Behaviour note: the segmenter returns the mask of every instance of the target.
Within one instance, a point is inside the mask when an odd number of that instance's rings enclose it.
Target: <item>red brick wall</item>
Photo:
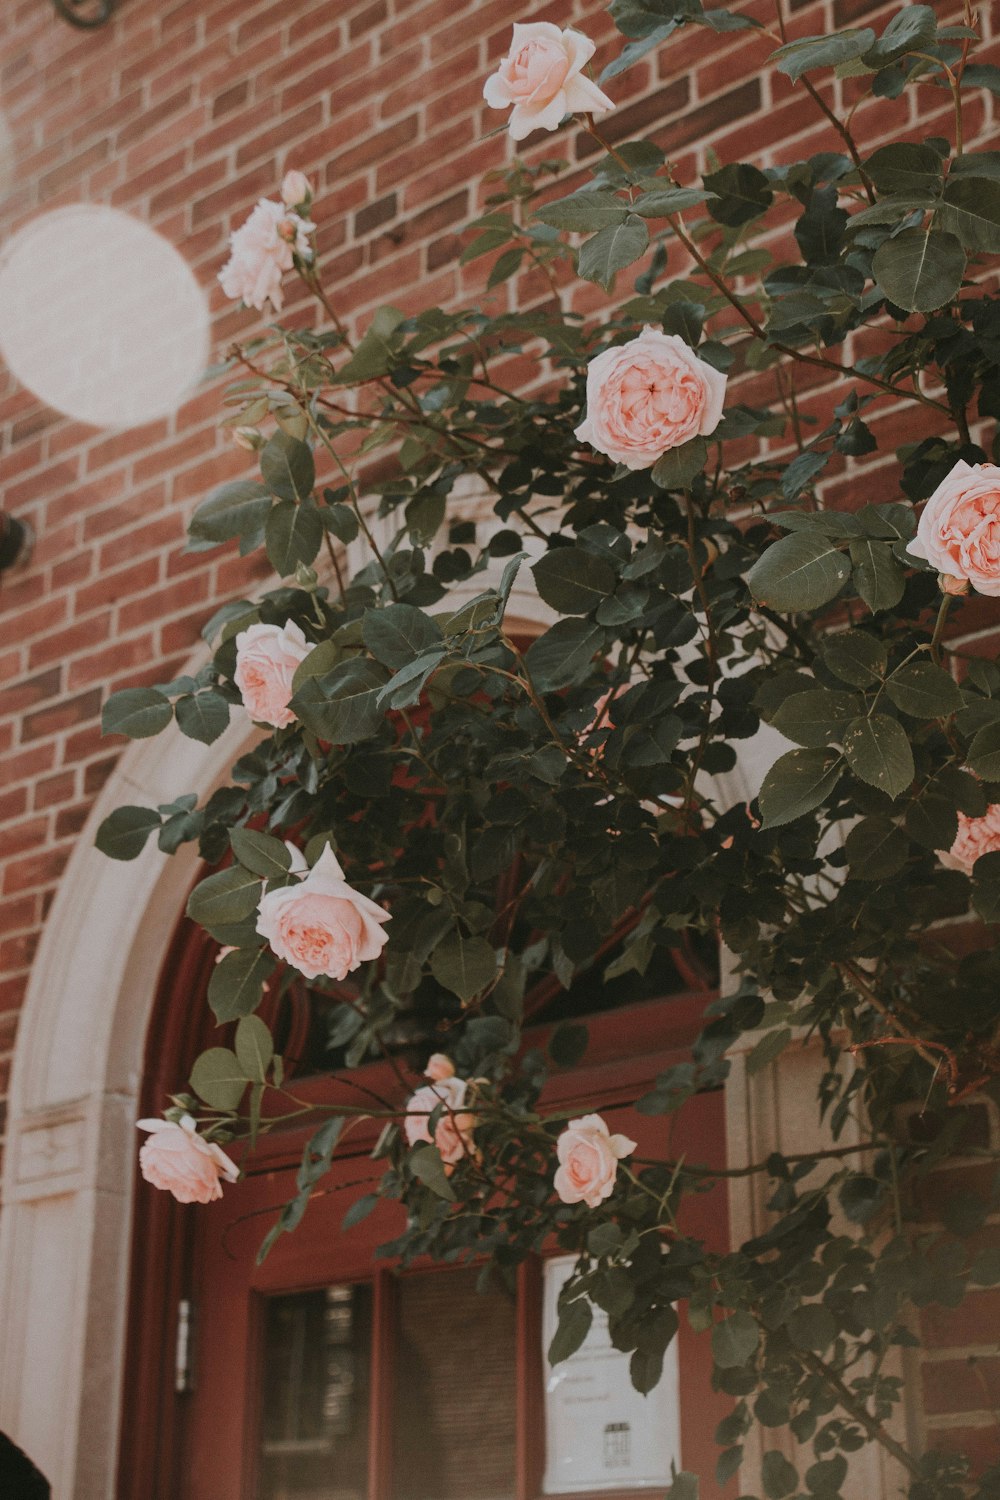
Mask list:
[[[181,249],[210,296],[216,349],[256,329],[255,316],[226,302],[215,280],[230,233],[260,195],[274,195],[284,169],[294,164],[314,180],[321,256],[340,307],[361,324],[382,300],[409,309],[470,294],[483,274],[482,261],[463,271],[456,264],[457,232],[485,197],[481,177],[511,152],[500,118],[481,103],[482,82],[506,48],[513,19],[573,20],[601,42],[598,65],[617,47],[608,18],[592,0],[235,0],[120,0],[113,24],[85,34],[57,19],[47,0],[4,0],[0,53],[0,105],[12,131],[11,188],[0,208],[0,237],[42,210],[81,201],[116,205],[153,225]],[[172,418],[112,436],[57,416],[0,369],[1,507],[33,524],[39,539],[30,569],[0,580],[0,1114],[17,1022],[41,925],[73,843],[122,745],[100,739],[99,706],[110,688],[171,678],[189,655],[210,609],[262,577],[259,564],[240,561],[231,549],[187,556],[181,551],[187,515],[211,485],[248,470],[247,458],[218,428],[218,389],[201,390]],[[838,146],[837,138],[801,89],[762,69],[770,43],[693,28],[608,87],[622,107],[606,124],[613,138],[649,132],[674,155],[682,180],[692,180],[709,145],[725,156],[769,162]],[[870,0],[791,0],[792,34],[816,33],[893,10]],[[911,106],[908,135],[949,130],[948,95],[925,86]],[[927,431],[925,411],[885,404],[876,424],[889,463],[892,438]],[[854,123],[869,146],[894,127],[897,106],[876,102],[860,107]],[[967,138],[973,146],[992,139],[997,102],[981,92],[968,106]],[[831,392],[825,373],[798,368],[797,386],[805,411],[826,407]],[[531,154],[586,159],[593,144],[582,135],[547,139]],[[865,493],[852,459],[831,480],[831,494],[847,503]],[[998,612],[984,601],[978,649],[991,649]],[[578,310],[597,310],[607,302],[598,288],[586,285],[573,295]],[[756,376],[740,391],[745,400],[773,400],[769,377]],[[852,84],[829,84],[825,90],[838,114],[845,114]],[[497,298],[539,296],[545,289],[524,279]],[[935,1362],[947,1389],[927,1402],[966,1401]],[[941,18],[959,19],[959,7],[941,3]],[[749,0],[770,21],[770,0]]]

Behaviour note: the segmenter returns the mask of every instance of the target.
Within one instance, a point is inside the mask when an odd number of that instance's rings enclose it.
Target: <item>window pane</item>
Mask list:
[[[513,1500],[515,1479],[515,1313],[513,1300],[497,1288],[479,1295],[476,1290],[478,1271],[464,1269],[403,1276],[398,1283],[398,1355],[396,1373],[393,1500]]]
[[[368,1286],[332,1286],[317,1291],[268,1298],[265,1317],[260,1500],[366,1500],[371,1346],[371,1292]]]

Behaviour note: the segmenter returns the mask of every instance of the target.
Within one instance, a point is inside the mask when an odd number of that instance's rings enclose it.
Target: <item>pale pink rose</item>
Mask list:
[[[563,1203],[571,1204],[582,1201],[593,1208],[610,1196],[614,1189],[619,1161],[637,1148],[635,1142],[620,1134],[611,1135],[604,1120],[596,1113],[570,1121],[557,1140],[556,1147],[560,1164],[554,1178],[555,1191]]]
[[[515,23],[510,51],[495,73],[485,82],[484,98],[491,108],[512,108],[509,123],[510,138],[518,142],[536,129],[555,130],[566,115],[577,113],[604,114],[614,109],[614,103],[581,71],[595,51],[595,44],[587,37],[571,29],[562,30],[551,22]]]
[[[971,465],[959,459],[930,497],[919,519],[916,538],[906,548],[911,556],[924,559],[950,580],[965,580],[979,593],[1000,597],[1000,467],[990,464]],[[950,594],[960,591],[952,584],[944,590]]]
[[[452,1076],[440,1078],[416,1090],[407,1102],[404,1132],[410,1146],[422,1142],[432,1143],[437,1147],[447,1170],[464,1157],[477,1155],[472,1136],[476,1121],[475,1116],[464,1109],[468,1085],[467,1080]],[[443,1104],[444,1109],[436,1125],[432,1142],[429,1123],[431,1113]]]
[[[704,361],[677,335],[666,335],[647,325],[639,336],[625,344],[607,350],[590,361],[587,377],[587,413],[574,435],[632,470],[652,467],[666,451],[714,431],[722,416],[727,377]]]
[[[284,203],[261,198],[245,223],[230,235],[231,257],[217,277],[226,295],[261,311],[269,300],[276,313],[283,305],[282,274],[293,267],[295,253],[303,260],[311,260],[312,252],[308,237],[316,228],[315,224],[290,211]]]
[[[391,920],[387,911],[351,887],[345,880],[343,870],[328,844],[316,864],[299,883],[265,892],[259,901],[256,931],[267,940],[274,954],[310,979],[325,976],[339,981],[361,964],[378,956],[388,939],[381,925]]]
[[[159,1189],[166,1189],[180,1202],[206,1204],[222,1197],[221,1179],[235,1183],[240,1171],[218,1145],[199,1136],[195,1120],[188,1114],[178,1122],[159,1119],[138,1120],[137,1127],[150,1133],[139,1152],[140,1171],[144,1179]]]
[[[297,624],[289,620],[284,626],[256,623],[236,635],[236,665],[234,677],[245,707],[254,721],[280,728],[293,723],[295,716],[288,707],[292,694],[292,684],[296,670],[313,648]]]
[[[435,1053],[429,1059],[424,1072],[425,1076],[435,1081],[440,1081],[454,1076],[455,1072],[454,1064],[447,1055],[440,1053]]]
[[[941,863],[950,869],[963,871],[970,874],[976,861],[983,855],[1000,851],[1000,804],[991,804],[983,816],[972,818],[958,811],[958,832],[949,851],[937,851]]]
[[[962,596],[969,594],[971,586],[968,579],[957,577],[953,575],[941,573],[938,580],[940,591],[951,596]]]
[[[281,187],[281,195],[283,203],[290,208],[295,208],[311,199],[312,189],[308,178],[299,170],[289,170],[284,176]]]

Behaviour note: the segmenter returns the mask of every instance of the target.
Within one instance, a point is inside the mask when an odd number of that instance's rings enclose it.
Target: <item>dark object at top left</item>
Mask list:
[[[115,6],[115,0],[53,0],[56,13],[71,24],[82,29],[96,29],[111,19]]]

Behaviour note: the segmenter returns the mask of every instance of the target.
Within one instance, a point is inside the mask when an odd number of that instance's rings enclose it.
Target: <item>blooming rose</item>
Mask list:
[[[425,1076],[438,1081],[455,1076],[455,1069],[453,1062],[445,1054],[435,1053],[429,1059],[424,1072]]]
[[[281,193],[283,203],[288,207],[295,208],[310,199],[312,194],[311,184],[305,174],[297,170],[290,170],[285,175],[282,182]]]
[[[721,420],[727,377],[697,356],[679,335],[666,335],[647,325],[637,338],[597,355],[587,367],[587,413],[575,436],[631,469],[650,468],[666,451],[712,432]]]
[[[256,931],[266,939],[275,955],[295,966],[306,978],[314,979],[322,975],[340,981],[363,962],[376,958],[388,939],[381,925],[390,920],[389,913],[345,882],[344,873],[331,848],[326,845],[319,860],[300,883],[265,892],[258,905]]]
[[[287,708],[292,695],[292,683],[297,668],[313,649],[298,625],[289,620],[284,626],[256,623],[236,635],[237,656],[234,680],[240,691],[244,705],[254,721],[280,728],[291,724],[296,716]]]
[[[962,812],[958,812],[958,831],[949,851],[938,851],[939,859],[947,868],[971,873],[975,863],[982,855],[1000,851],[1000,804],[991,804],[983,816],[971,818]]]
[[[519,141],[536,129],[555,130],[566,115],[576,113],[604,114],[615,108],[614,103],[581,71],[595,51],[595,44],[587,37],[571,29],[562,30],[550,21],[514,25],[510,51],[494,75],[487,79],[483,96],[491,108],[513,107],[509,121],[511,139]]]
[[[217,277],[226,295],[261,311],[269,300],[276,313],[283,305],[282,274],[293,267],[293,253],[305,260],[311,259],[313,254],[307,238],[317,226],[292,211],[283,203],[261,198],[245,223],[230,235],[231,256]]]
[[[959,592],[952,580],[965,579],[979,593],[1000,597],[1000,467],[990,464],[971,465],[959,459],[930,497],[919,519],[916,538],[907,545],[910,556],[925,559],[942,574],[949,575],[948,593]]]
[[[138,1120],[137,1127],[150,1133],[138,1153],[142,1177],[159,1189],[167,1189],[181,1203],[208,1203],[222,1197],[220,1179],[235,1182],[240,1171],[218,1145],[199,1136],[194,1118],[185,1114],[179,1122],[156,1119]]]
[[[555,1175],[554,1184],[557,1195],[564,1202],[570,1204],[582,1201],[592,1208],[611,1195],[614,1188],[619,1160],[635,1150],[636,1143],[622,1134],[611,1135],[604,1120],[596,1113],[569,1122],[557,1141],[557,1152],[560,1164]]]
[[[404,1121],[404,1132],[410,1146],[420,1142],[433,1143],[438,1149],[447,1170],[464,1157],[476,1155],[472,1134],[475,1124],[475,1116],[463,1109],[468,1085],[467,1080],[452,1076],[438,1078],[415,1091],[407,1102],[407,1114]],[[436,1125],[432,1142],[429,1125],[431,1113],[442,1104],[446,1107]]]

